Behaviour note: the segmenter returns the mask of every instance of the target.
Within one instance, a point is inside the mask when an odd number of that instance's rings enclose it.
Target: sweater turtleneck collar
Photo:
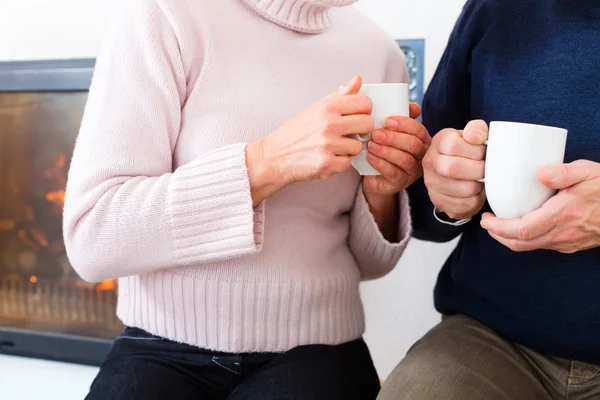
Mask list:
[[[349,6],[358,0],[241,0],[247,5],[253,9],[259,14],[265,18],[281,26],[298,32],[315,34],[323,32],[330,25],[329,12],[331,8]]]

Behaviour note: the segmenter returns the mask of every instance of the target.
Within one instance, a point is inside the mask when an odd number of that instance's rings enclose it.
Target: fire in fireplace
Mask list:
[[[110,346],[110,342],[123,328],[115,313],[117,298],[117,281],[105,281],[98,284],[89,284],[79,278],[68,262],[62,236],[62,214],[67,172],[84,108],[93,66],[91,59],[73,61],[0,63],[0,352],[96,364],[101,360]]]

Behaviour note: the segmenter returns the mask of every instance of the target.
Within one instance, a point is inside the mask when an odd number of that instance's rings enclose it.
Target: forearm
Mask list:
[[[350,224],[349,245],[361,271],[361,276],[363,280],[375,279],[384,276],[394,268],[403,252],[410,238],[411,230],[411,222],[407,196],[404,191],[396,196],[394,201],[396,209],[391,211],[389,208],[392,201],[388,199],[375,206],[373,212],[361,187],[358,192],[354,206],[350,214]],[[395,240],[390,240],[385,237],[382,228],[386,235]],[[391,226],[396,227],[393,233]]]
[[[96,281],[134,275],[172,267],[216,261],[260,251],[263,239],[263,207],[253,208],[246,169],[243,144],[230,145],[204,155],[170,173],[153,176],[152,168],[139,164],[131,169],[118,169],[113,160],[120,158],[104,157],[109,151],[98,151],[91,161],[85,157],[92,145],[84,134],[76,147],[66,195],[64,221],[65,242],[68,254],[75,269],[85,280]]]

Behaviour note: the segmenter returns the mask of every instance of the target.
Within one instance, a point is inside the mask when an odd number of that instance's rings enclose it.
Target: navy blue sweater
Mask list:
[[[424,99],[423,122],[432,134],[448,127],[461,129],[472,119],[515,121],[563,127],[569,129],[566,162],[583,159],[600,162],[600,0],[468,0],[452,34],[446,51]],[[424,240],[444,242],[463,234],[458,246],[440,273],[435,291],[435,306],[442,313],[467,315],[484,323],[503,336],[540,352],[565,358],[600,364],[600,248],[567,255],[552,251],[512,252],[494,240],[479,226],[480,214],[465,226],[456,228],[440,224],[432,216],[432,205],[420,180],[409,189],[416,237]],[[483,211],[490,211],[487,203]]]

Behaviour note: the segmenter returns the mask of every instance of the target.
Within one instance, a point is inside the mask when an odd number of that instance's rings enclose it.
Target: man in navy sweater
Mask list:
[[[423,103],[424,124],[435,137],[423,162],[424,179],[409,189],[416,238],[443,243],[462,234],[459,245],[441,271],[435,291],[435,306],[444,316],[441,323],[415,344],[387,381],[379,398],[384,400],[479,399],[600,399],[600,0],[468,0]],[[539,180],[560,192],[540,209],[519,220],[501,220],[490,214],[483,186],[476,180],[483,177],[485,148],[490,120],[523,122],[568,128],[569,132],[565,164],[540,169]]]

